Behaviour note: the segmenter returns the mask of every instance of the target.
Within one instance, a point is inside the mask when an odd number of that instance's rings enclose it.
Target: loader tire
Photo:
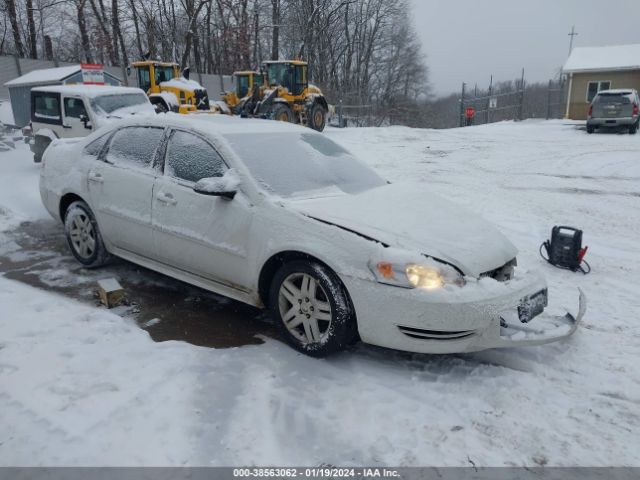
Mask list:
[[[291,108],[287,104],[283,103],[278,103],[273,106],[271,112],[271,116],[274,120],[281,121],[285,121],[291,123],[295,123],[295,119],[294,114]]]
[[[317,131],[322,132],[326,125],[327,112],[325,108],[318,102],[314,102],[307,110],[307,126]]]

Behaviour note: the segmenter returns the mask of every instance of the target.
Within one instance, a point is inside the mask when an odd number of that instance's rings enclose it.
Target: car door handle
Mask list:
[[[100,173],[94,172],[90,172],[88,175],[88,180],[92,182],[99,183],[104,183],[104,179]]]
[[[177,201],[173,196],[172,194],[168,193],[159,193],[156,197],[157,200],[163,203],[170,205],[174,205],[178,202]]]

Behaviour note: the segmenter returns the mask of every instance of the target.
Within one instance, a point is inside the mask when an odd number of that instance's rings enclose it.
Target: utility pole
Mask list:
[[[577,31],[576,33],[575,30],[575,26],[572,25],[572,28],[570,33],[568,34],[570,37],[569,54],[571,54],[573,46],[574,37],[578,35]]]
[[[462,89],[460,101],[459,127],[463,127],[464,125],[464,110],[465,90],[466,84],[464,81],[462,84]]]

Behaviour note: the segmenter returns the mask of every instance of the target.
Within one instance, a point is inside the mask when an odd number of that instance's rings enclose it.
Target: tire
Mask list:
[[[276,103],[271,110],[271,118],[278,121],[285,121],[291,123],[295,123],[295,119],[294,114],[292,110],[288,104],[282,103]]]
[[[638,127],[639,125],[637,122],[629,127],[629,134],[634,135],[638,131]]]
[[[167,113],[169,111],[168,107],[162,99],[154,104],[154,107],[157,114],[163,113]]]
[[[97,268],[107,263],[109,259],[109,255],[104,245],[95,217],[87,204],[83,201],[75,201],[69,205],[65,213],[64,222],[64,230],[66,239],[72,254],[83,265],[88,268]]]
[[[311,261],[297,260],[285,264],[276,273],[270,287],[269,296],[269,306],[271,313],[287,343],[295,349],[307,355],[320,358],[343,350],[357,338],[357,325],[355,312],[347,292],[336,274],[323,265]]]
[[[588,134],[590,134],[594,133],[595,129],[593,126],[589,125],[587,125],[586,129]]]
[[[327,112],[325,108],[318,102],[314,102],[307,110],[307,126],[317,131],[322,132],[326,125]]]

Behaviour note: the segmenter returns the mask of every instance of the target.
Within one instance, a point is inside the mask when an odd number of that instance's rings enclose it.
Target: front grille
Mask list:
[[[210,110],[208,95],[206,89],[195,89],[194,91],[195,101],[195,105],[198,110]]]
[[[487,277],[492,278],[500,282],[504,282],[511,279],[514,273],[514,268],[517,264],[516,257],[502,266],[497,268],[480,274],[481,278]]]
[[[420,329],[413,327],[402,326],[398,325],[398,329],[405,335],[414,338],[426,340],[457,340],[473,336],[477,332],[474,330],[452,331],[443,331]]]

